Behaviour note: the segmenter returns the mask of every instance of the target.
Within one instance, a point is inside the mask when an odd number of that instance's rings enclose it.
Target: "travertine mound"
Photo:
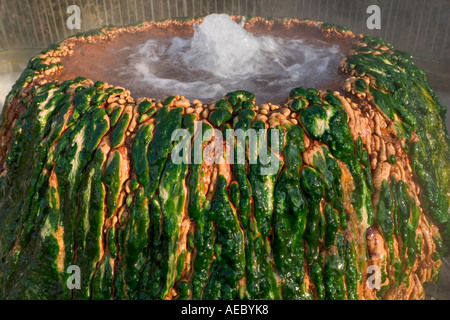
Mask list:
[[[270,103],[255,106],[255,95],[243,90],[229,93],[221,100],[206,104],[176,95],[163,99],[133,98],[128,90],[83,78],[61,79],[65,64],[81,45],[107,43],[116,36],[191,27],[194,21],[165,21],[124,28],[110,28],[68,39],[33,58],[8,97],[0,122],[0,297],[6,299],[314,299],[420,299],[424,297],[422,284],[437,278],[441,264],[440,254],[449,238],[450,164],[449,138],[443,123],[445,111],[428,85],[425,74],[413,64],[411,57],[395,50],[381,39],[354,35],[346,29],[317,22],[292,19],[270,20],[252,18],[247,21],[249,28],[289,30],[297,28],[317,33],[328,39],[347,39],[354,44],[338,70],[344,79],[335,90],[294,88],[284,104]],[[219,131],[200,137],[203,150],[210,150],[219,133],[234,129],[267,129],[267,146],[258,146],[253,162],[247,152],[245,164],[226,162],[189,164],[172,162],[171,153],[184,142],[170,139],[174,130],[185,128],[193,142],[199,133],[216,127]],[[72,265],[80,267],[81,289],[69,289],[67,268]],[[264,148],[280,163],[275,173],[261,174],[270,165],[260,160]],[[237,138],[232,145],[223,143],[223,155],[213,153],[224,161],[232,148],[237,153],[247,147]],[[373,279],[374,270],[380,270],[380,287]],[[270,138],[275,129],[280,135],[275,145]]]

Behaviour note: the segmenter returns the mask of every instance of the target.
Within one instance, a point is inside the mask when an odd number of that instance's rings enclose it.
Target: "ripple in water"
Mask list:
[[[153,96],[160,98],[177,93],[192,100],[196,98],[205,101],[219,99],[229,92],[241,89],[251,91],[256,95],[258,102],[279,101],[286,99],[290,89],[298,86],[315,87],[338,80],[337,72],[339,63],[344,56],[338,45],[333,45],[317,40],[312,43],[302,39],[288,39],[271,36],[256,36],[246,31],[241,24],[234,22],[227,14],[214,14],[206,17],[201,24],[195,26],[194,37],[187,39],[174,37],[163,40],[150,39],[146,43],[122,49],[130,51],[127,63],[120,71],[120,76],[129,79],[131,87],[153,92]]]

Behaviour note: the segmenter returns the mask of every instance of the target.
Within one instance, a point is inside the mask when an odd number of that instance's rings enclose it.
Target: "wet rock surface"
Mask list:
[[[37,246],[16,246],[10,234],[17,228],[21,231],[15,243],[27,243],[34,226],[27,221],[40,213],[32,210],[23,217],[26,228],[21,229],[12,215],[5,211],[1,249],[6,253],[10,247],[14,254],[6,257],[5,272],[16,263],[20,266],[15,276],[28,273],[37,286],[25,294],[33,295],[42,290],[36,267],[26,263],[30,248],[38,252],[48,252],[57,263],[47,269],[45,286],[56,286],[44,294],[65,297],[71,293],[59,288],[54,278],[75,256],[88,272],[94,272],[91,285],[94,291],[81,293],[88,297],[179,298],[198,297],[211,298],[233,297],[237,292],[226,288],[228,283],[238,284],[241,297],[357,298],[375,298],[379,294],[385,298],[423,298],[422,283],[433,279],[442,262],[436,250],[441,245],[438,230],[430,221],[429,215],[446,222],[444,213],[429,211],[422,215],[419,205],[420,188],[413,178],[407,155],[397,136],[417,141],[403,121],[413,125],[417,120],[389,98],[390,82],[376,82],[369,72],[380,73],[378,64],[373,70],[372,60],[359,53],[392,56],[389,45],[367,38],[340,68],[348,76],[335,92],[301,88],[292,89],[285,105],[271,104],[255,105],[255,96],[247,91],[237,91],[212,104],[192,103],[178,95],[163,99],[134,99],[129,91],[100,82],[79,78],[54,84],[50,83],[64,69],[59,57],[70,54],[71,46],[64,47],[30,63],[32,85],[16,86],[16,95],[10,97],[2,139],[0,183],[17,187],[3,189],[5,208],[21,206],[10,199],[26,195],[28,174],[15,165],[27,161],[21,147],[37,153],[32,157],[39,189],[47,195],[44,209],[65,216],[60,227],[54,224],[56,216],[49,214],[50,221],[42,226],[43,243],[36,241]],[[187,181],[187,167],[168,165],[159,184],[157,173],[170,149],[165,130],[181,126],[182,115],[184,126],[191,128],[190,122],[196,119],[223,129],[251,124],[257,127],[282,128],[286,135],[284,154],[286,163],[274,190],[275,176],[259,177],[255,173],[261,164],[248,168],[235,167],[236,175],[226,166],[203,166],[189,169],[206,173],[204,178],[190,175],[190,194],[195,194],[200,180],[205,183],[212,209],[205,209],[206,221],[219,228],[197,229],[205,223],[196,204],[187,211],[183,210],[186,194],[179,181]],[[156,233],[163,233],[163,246],[153,232],[149,236],[156,246],[148,258],[150,270],[143,266],[135,247],[143,244],[148,232],[139,232],[134,223],[141,220],[148,224],[145,213],[148,201],[152,203],[152,213],[162,212],[171,229],[162,229],[153,222]],[[94,223],[94,235],[72,227],[71,212],[78,195],[71,187],[81,183],[83,188],[100,192],[99,197],[79,198],[83,205],[74,209],[83,220],[87,209],[98,219],[106,209],[103,224]],[[189,261],[193,247],[202,254],[208,252],[207,240],[214,236],[218,244],[213,250],[213,277],[207,281],[202,267],[192,274]],[[358,273],[364,278],[366,241],[370,262],[380,266],[387,275],[380,293],[365,287],[365,278],[358,280]],[[285,230],[281,226],[288,221],[290,212],[303,214],[310,210],[306,229]],[[93,237],[98,268],[92,269],[92,261],[83,246],[72,246],[72,231],[82,245],[84,236]],[[284,262],[284,256],[290,256],[300,268],[296,271],[303,284],[301,288],[293,286],[292,272]],[[23,139],[20,134],[11,135],[13,125],[28,108],[29,112],[22,129],[31,140]],[[263,245],[273,247],[277,275],[266,261]],[[304,230],[305,257],[287,244],[291,238],[301,242]],[[149,276],[149,282],[136,283],[136,261]],[[48,153],[57,161],[47,160],[32,143],[60,151]],[[53,123],[49,136],[38,123],[47,119]],[[240,188],[241,202],[233,193],[229,200],[227,186]],[[131,242],[117,242],[115,236],[122,233],[136,239]],[[15,286],[7,295],[20,296],[26,293]],[[189,234],[197,234],[202,241],[189,244]],[[288,201],[295,198],[304,199],[309,205],[308,210],[300,203]],[[210,265],[208,257],[197,257],[196,263]],[[399,60],[419,74],[406,57]],[[301,171],[301,190],[294,180]],[[9,161],[4,161],[10,142],[12,140]],[[89,176],[78,175],[88,164]],[[417,161],[425,162],[419,145]],[[281,277],[286,287],[278,287],[276,277]],[[391,214],[398,218],[395,234]],[[411,219],[404,217],[411,202]],[[321,235],[325,216],[327,222],[325,234]],[[151,141],[147,164],[146,144]],[[353,63],[357,59],[363,62],[357,69]],[[419,76],[417,84],[428,90]],[[259,264],[260,271],[251,269],[253,263]],[[408,272],[406,278],[397,272],[402,269]],[[360,68],[366,68],[369,76],[362,74]],[[274,203],[274,220],[269,216]],[[99,238],[102,229],[109,236]],[[413,91],[414,97],[421,100],[421,95]],[[237,222],[233,207],[239,210]],[[39,260],[38,267],[49,262]],[[435,183],[424,176],[425,183]],[[242,253],[243,245],[251,251]],[[274,238],[267,236],[275,229]],[[95,150],[94,160],[88,160]],[[85,206],[92,200],[95,206]],[[269,287],[259,286],[269,281]],[[192,279],[194,291],[189,290]],[[430,100],[430,109],[436,103]],[[308,266],[302,272],[304,261]],[[11,256],[19,256],[17,262]]]

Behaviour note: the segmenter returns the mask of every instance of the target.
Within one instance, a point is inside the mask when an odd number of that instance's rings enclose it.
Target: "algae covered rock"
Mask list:
[[[134,98],[127,89],[80,77],[63,80],[58,77],[64,72],[64,62],[81,45],[105,41],[118,35],[193,23],[194,20],[155,22],[124,28],[108,28],[71,38],[50,48],[31,60],[8,96],[0,121],[0,298],[5,299],[418,299],[424,298],[423,283],[438,279],[442,255],[450,238],[450,141],[443,121],[446,111],[429,86],[424,72],[414,65],[411,56],[396,50],[379,38],[356,36],[348,30],[325,24],[294,19],[270,20],[250,18],[247,23],[280,28],[312,28],[330,39],[347,38],[355,42],[337,71],[345,77],[337,91],[298,87],[292,89],[284,104],[271,103],[256,105],[254,95],[243,88],[211,103],[191,102],[178,94],[162,99]],[[79,282],[73,282],[78,272]]]

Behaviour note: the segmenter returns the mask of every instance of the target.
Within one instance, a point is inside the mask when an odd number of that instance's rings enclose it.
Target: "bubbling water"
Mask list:
[[[184,65],[190,69],[196,69],[210,72],[220,78],[229,78],[238,76],[247,77],[264,72],[264,67],[270,63],[271,58],[277,59],[281,52],[281,46],[271,37],[263,37],[257,38],[247,31],[240,25],[231,20],[230,16],[214,14],[206,17],[201,25],[195,25],[194,30],[194,36],[192,39],[179,42],[178,38],[172,45],[174,50],[169,52],[178,54],[177,48],[180,44],[182,48],[189,48],[186,53],[182,57]]]
[[[340,61],[344,56],[338,44],[331,45],[320,40],[286,38],[267,35],[257,36],[245,30],[242,23],[238,24],[227,15],[219,14],[206,16],[201,24],[195,25],[194,36],[190,38],[173,37],[164,39],[150,39],[144,43],[121,49],[129,52],[127,62],[119,71],[120,78],[129,80],[128,87],[134,88],[138,91],[152,92],[152,96],[160,98],[174,94],[183,95],[189,99],[212,100],[220,98],[230,91],[243,89],[254,93],[260,102],[285,100],[291,88],[299,86],[316,87],[339,80],[337,71]]]

